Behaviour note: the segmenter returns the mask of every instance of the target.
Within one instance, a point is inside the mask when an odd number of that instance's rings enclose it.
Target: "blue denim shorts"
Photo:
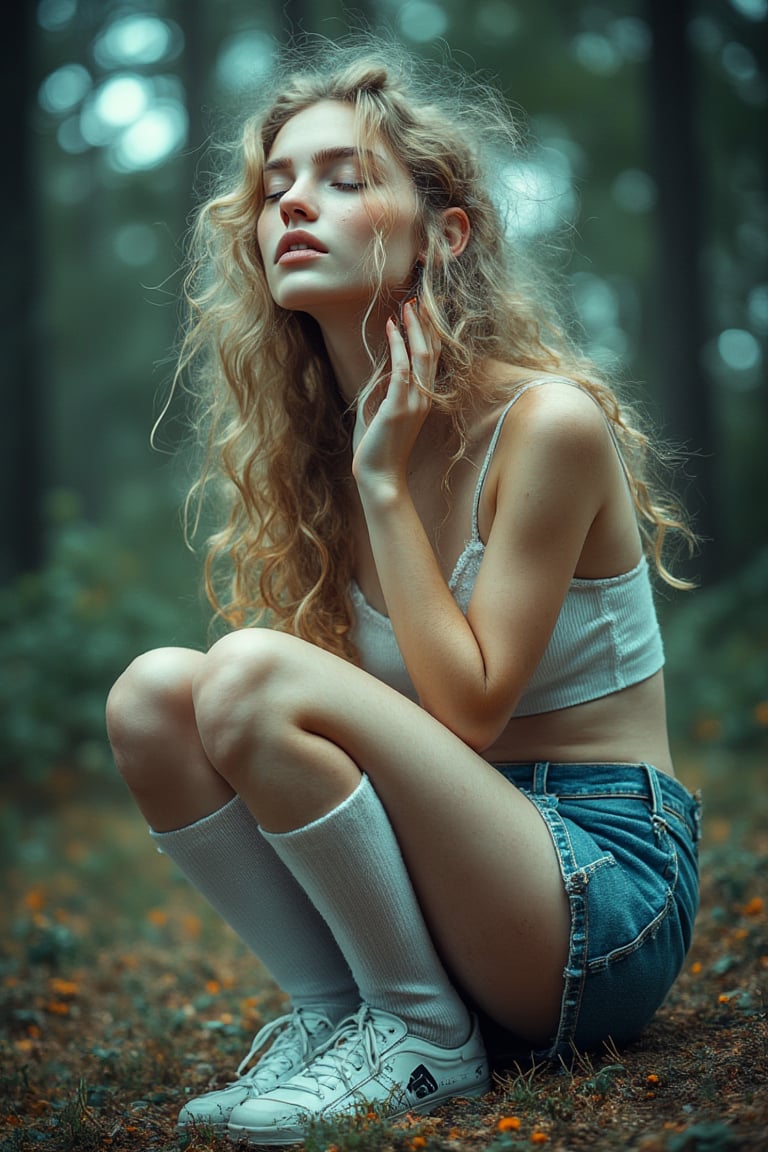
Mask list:
[[[610,1038],[619,1045],[637,1036],[662,1003],[681,968],[690,945],[698,903],[697,845],[700,837],[701,805],[678,781],[648,765],[600,764],[539,764],[497,764],[493,765],[532,801],[548,826],[557,852],[571,912],[571,934],[558,1030],[547,1046],[532,1054],[535,1059],[568,1059],[574,1052],[592,1049]]]

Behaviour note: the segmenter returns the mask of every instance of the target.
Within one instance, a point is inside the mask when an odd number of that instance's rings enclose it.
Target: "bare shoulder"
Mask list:
[[[554,376],[524,390],[506,415],[499,443],[500,457],[507,458],[510,454],[519,459],[544,456],[557,459],[560,465],[588,463],[592,468],[602,460],[611,460],[615,454],[607,417],[598,403],[583,387]]]

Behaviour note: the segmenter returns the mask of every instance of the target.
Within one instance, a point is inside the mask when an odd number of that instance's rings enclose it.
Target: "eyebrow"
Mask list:
[[[358,159],[363,153],[369,161],[381,164],[385,158],[372,150],[365,149],[362,153],[359,148],[346,146],[325,148],[314,153],[311,158],[311,163],[315,166],[320,166],[334,161],[352,158]],[[265,175],[273,171],[282,171],[292,167],[292,161],[287,158],[276,158],[266,162],[263,170]]]

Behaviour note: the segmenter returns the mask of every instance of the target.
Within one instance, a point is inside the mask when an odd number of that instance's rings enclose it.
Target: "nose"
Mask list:
[[[293,219],[312,220],[317,217],[318,211],[315,197],[308,181],[297,179],[284,193],[280,199],[280,213],[284,223],[288,225]]]

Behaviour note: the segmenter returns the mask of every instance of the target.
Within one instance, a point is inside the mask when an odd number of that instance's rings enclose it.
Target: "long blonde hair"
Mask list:
[[[647,437],[590,360],[578,353],[540,294],[541,270],[509,246],[501,206],[492,196],[492,148],[519,148],[518,132],[498,92],[478,83],[471,99],[467,79],[434,97],[435,77],[420,75],[415,61],[377,43],[373,51],[327,43],[311,64],[293,71],[262,113],[247,119],[235,157],[235,177],[199,210],[192,236],[192,260],[184,289],[189,311],[177,372],[198,399],[197,421],[205,448],[204,464],[187,502],[188,525],[198,523],[203,495],[214,495],[221,526],[209,539],[205,571],[206,590],[217,619],[234,628],[256,624],[266,615],[272,625],[355,661],[349,588],[354,559],[351,548],[351,433],[354,417],[336,387],[317,324],[308,316],[279,308],[270,296],[256,238],[256,223],[264,202],[262,170],[278,132],[290,118],[321,100],[341,101],[354,106],[362,160],[374,138],[384,142],[412,177],[418,200],[423,263],[420,307],[443,339],[435,402],[451,420],[455,450],[446,465],[446,476],[467,447],[466,415],[482,389],[488,401],[504,399],[476,369],[487,358],[570,377],[589,391],[603,409],[621,447],[646,548],[663,580],[681,588],[661,558],[669,530],[688,531],[672,503],[654,492],[646,475],[650,446]],[[443,229],[443,210],[462,206],[471,221],[470,243],[459,259],[451,259]],[[381,277],[387,232],[385,221],[370,252],[373,302]]]

